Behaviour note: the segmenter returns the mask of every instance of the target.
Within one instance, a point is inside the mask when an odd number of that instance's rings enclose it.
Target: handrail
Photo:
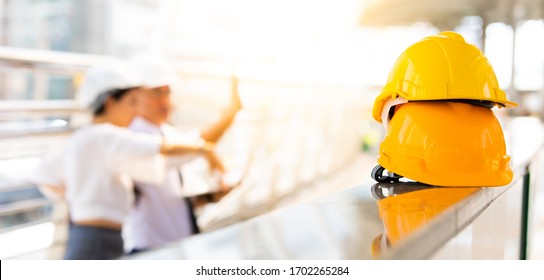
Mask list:
[[[42,128],[29,129],[13,131],[4,132],[0,132],[0,139],[16,138],[20,137],[39,136],[54,136],[67,135],[73,132],[76,128],[68,126],[66,127],[56,127],[44,129]]]
[[[10,66],[17,67],[51,67],[51,65],[57,65],[70,66],[76,69],[84,69],[98,63],[106,63],[115,60],[111,57],[107,56],[78,53],[56,51],[46,50],[5,47],[1,46],[0,49],[0,61],[9,64]]]
[[[63,112],[70,113],[77,112],[81,110],[77,105],[77,103],[73,100],[27,100],[23,101],[19,100],[4,100],[0,102],[0,114],[11,113],[41,113],[45,112],[50,113]]]
[[[14,190],[18,190],[26,188],[35,188],[36,186],[32,183],[25,180],[19,179],[21,180],[0,180],[0,193]]]
[[[69,115],[83,111],[77,106],[75,101],[71,100],[53,100],[49,101],[39,100],[30,100],[28,101],[0,101],[0,120],[5,119],[9,119],[9,116],[17,118],[23,112],[26,116],[33,115],[45,114],[52,115]],[[0,139],[13,138],[19,137],[52,135],[63,134],[71,132],[75,129],[70,126],[42,126],[38,127],[19,128],[15,130],[0,130]]]
[[[38,198],[34,199],[26,200],[19,202],[11,203],[6,206],[0,206],[0,217],[5,216],[11,214],[18,213],[52,204],[51,200],[50,200],[46,198]]]

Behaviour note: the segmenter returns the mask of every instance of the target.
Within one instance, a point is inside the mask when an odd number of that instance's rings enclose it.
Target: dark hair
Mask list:
[[[135,89],[139,87],[129,87],[131,88],[113,89],[112,89],[100,94],[94,101],[91,105],[90,107],[94,116],[98,116],[104,114],[105,112],[105,106],[107,99],[111,97],[112,98],[117,101],[119,100],[130,91]]]

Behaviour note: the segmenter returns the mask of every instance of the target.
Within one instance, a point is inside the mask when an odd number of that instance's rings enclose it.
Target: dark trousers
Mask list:
[[[121,235],[121,231],[90,226],[83,226],[70,223],[69,228],[67,246],[65,254],[65,259],[70,260],[107,260],[120,258],[123,254],[123,240]]]

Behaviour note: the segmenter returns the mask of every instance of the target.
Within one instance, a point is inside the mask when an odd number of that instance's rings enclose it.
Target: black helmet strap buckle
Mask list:
[[[403,176],[400,175],[389,171],[385,172],[383,172],[387,170],[386,169],[380,165],[376,165],[373,169],[371,173],[371,177],[376,181],[382,183],[398,183],[399,181]]]

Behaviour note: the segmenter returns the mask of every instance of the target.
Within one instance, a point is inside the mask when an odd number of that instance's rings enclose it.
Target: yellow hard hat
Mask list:
[[[397,60],[381,93],[375,100],[373,111],[373,118],[382,123],[382,113],[386,101],[393,99],[401,98],[407,101],[452,100],[471,100],[488,103],[489,107],[496,105],[500,107],[517,107],[516,103],[507,100],[505,92],[500,89],[493,69],[489,62],[484,55],[476,46],[466,43],[463,37],[458,33],[447,31],[436,35],[427,37],[406,49]]]
[[[378,162],[381,166],[373,171],[372,177],[378,181],[398,181],[398,177],[402,176],[420,182],[437,186],[459,186],[463,187],[478,186],[499,186],[506,185],[511,182],[513,175],[510,166],[510,158],[506,153],[506,149],[504,137],[500,124],[491,109],[459,102],[432,102],[411,102],[397,106],[396,112],[389,123],[386,135],[380,146]],[[396,175],[392,177],[384,178],[379,174],[384,168]]]

